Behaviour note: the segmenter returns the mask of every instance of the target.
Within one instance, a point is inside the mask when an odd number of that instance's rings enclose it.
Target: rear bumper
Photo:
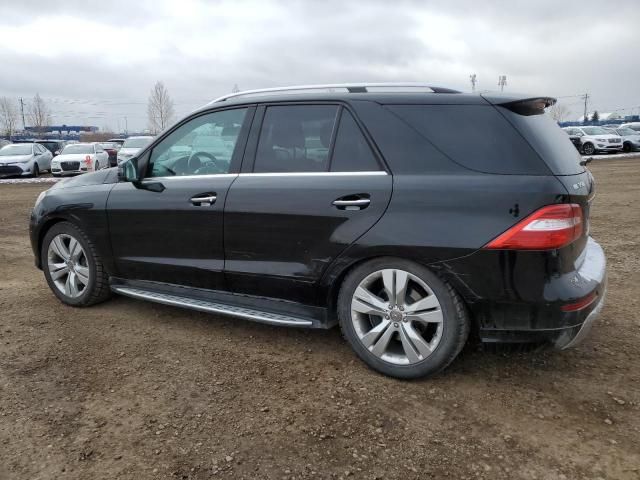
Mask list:
[[[459,291],[472,290],[464,295],[476,324],[480,340],[489,343],[548,343],[560,349],[573,347],[585,339],[603,307],[607,281],[605,255],[600,245],[589,237],[580,255],[569,267],[566,260],[563,272],[554,271],[558,266],[551,266],[554,258],[562,255],[536,253],[515,255],[510,263],[508,258],[511,252],[505,251],[498,253],[498,263],[502,262],[502,271],[492,264],[491,252],[479,252],[483,261],[472,262],[476,268],[481,264],[486,265],[486,273],[476,274],[467,269],[463,275],[457,272],[455,276],[448,277]],[[585,298],[590,300],[583,306],[570,311],[569,306],[581,303]],[[465,283],[460,286],[461,278]]]

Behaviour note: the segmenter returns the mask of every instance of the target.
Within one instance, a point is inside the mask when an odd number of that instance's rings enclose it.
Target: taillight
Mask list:
[[[583,221],[582,210],[578,204],[558,204],[543,207],[533,213],[487,244],[484,248],[493,249],[538,250],[544,250],[561,248],[573,242],[582,235]]]

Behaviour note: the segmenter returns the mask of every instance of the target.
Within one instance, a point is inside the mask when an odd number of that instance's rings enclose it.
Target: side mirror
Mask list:
[[[118,164],[117,177],[119,182],[130,182],[135,183],[139,181],[137,169],[137,157],[132,157],[132,158]]]
[[[165,191],[165,186],[160,182],[142,182],[138,175],[137,161],[137,157],[133,157],[119,164],[118,165],[117,177],[119,182],[131,182],[135,188],[146,190],[158,193]]]

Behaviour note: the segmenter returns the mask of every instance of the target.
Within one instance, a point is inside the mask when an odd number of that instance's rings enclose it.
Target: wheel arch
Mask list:
[[[54,217],[46,220],[40,227],[38,231],[37,242],[37,251],[35,252],[36,258],[36,265],[39,269],[43,268],[41,251],[42,253],[42,246],[44,238],[48,231],[55,225],[62,222],[69,221],[67,218],[61,217]]]
[[[322,300],[327,307],[328,315],[335,315],[337,312],[337,303],[340,290],[346,276],[357,267],[367,262],[383,258],[407,260],[415,263],[430,270],[453,288],[460,296],[467,309],[469,305],[470,296],[463,282],[459,282],[456,275],[448,271],[441,262],[427,262],[422,259],[416,258],[409,256],[402,256],[389,252],[372,252],[368,255],[346,261],[338,259],[339,264],[334,266],[334,268],[324,276],[322,286],[324,291]]]

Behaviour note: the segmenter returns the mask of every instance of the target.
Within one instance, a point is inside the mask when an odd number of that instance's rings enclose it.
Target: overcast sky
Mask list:
[[[129,0],[2,0],[0,4],[0,96],[31,99],[37,91],[49,104],[55,125],[77,123],[123,130],[126,116],[130,131],[147,127],[146,102],[153,83],[162,79],[174,101],[178,117],[237,86],[243,89],[310,83],[365,81],[419,81],[470,91],[469,74],[477,73],[479,89],[497,90],[498,74],[508,75],[506,90],[558,96],[577,116],[582,112],[577,95],[587,92],[592,96],[591,108],[602,112],[625,108],[640,112],[640,63],[638,57],[640,18],[640,0],[616,1],[513,1],[399,1],[229,1],[179,0],[151,1]]]

